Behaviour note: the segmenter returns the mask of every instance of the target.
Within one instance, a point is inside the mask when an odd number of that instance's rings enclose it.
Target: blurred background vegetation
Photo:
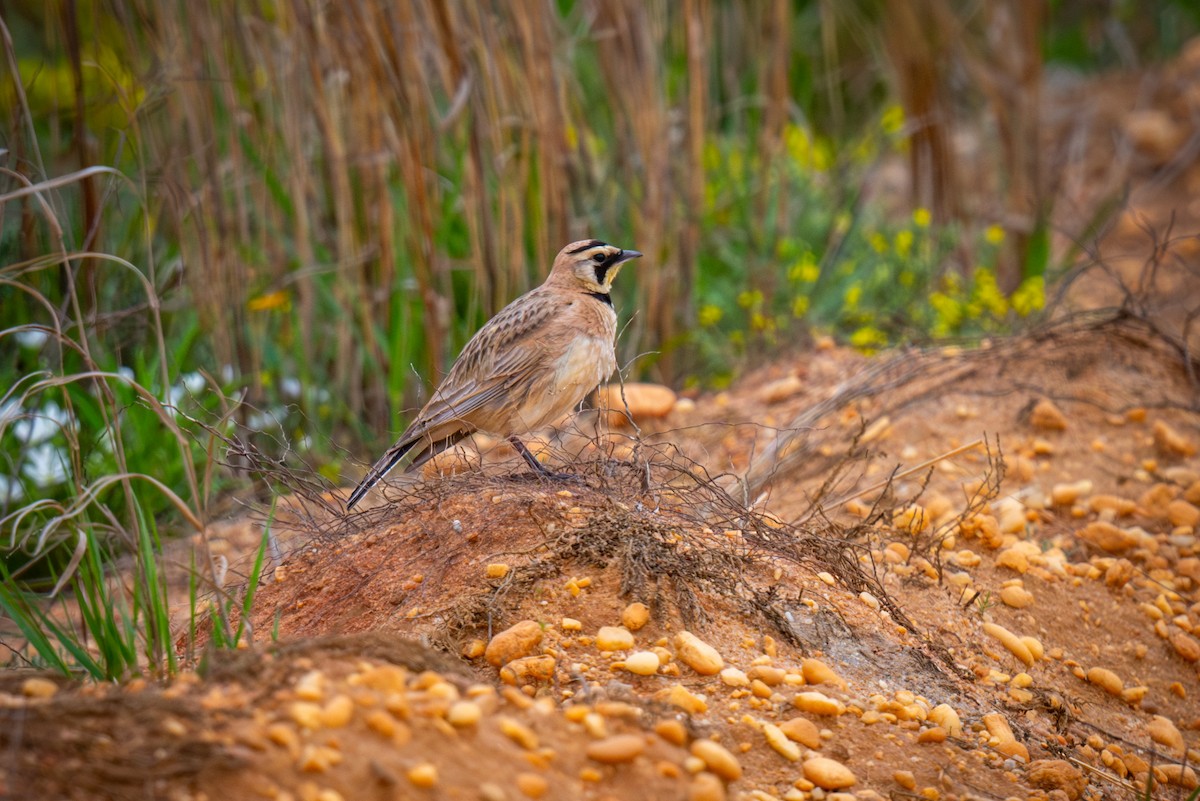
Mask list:
[[[220,437],[243,431],[280,460],[300,454],[336,481],[348,452],[364,460],[399,429],[474,330],[509,300],[540,282],[561,245],[592,235],[648,254],[619,282],[620,350],[627,373],[686,387],[719,387],[766,356],[822,332],[863,349],[1002,331],[1043,309],[1047,278],[1070,261],[1070,249],[1052,248],[1052,214],[1060,166],[1045,157],[1044,91],[1049,77],[1133,71],[1171,56],[1200,29],[1200,6],[1189,0],[994,0],[990,2],[630,0],[187,3],[181,0],[4,0],[0,224],[0,547],[28,552],[102,531],[113,537],[184,508],[200,523],[221,507]],[[1068,240],[1098,231],[1120,200],[1114,193],[1081,214]],[[161,483],[150,491],[131,478],[99,486],[111,476],[149,476]]]

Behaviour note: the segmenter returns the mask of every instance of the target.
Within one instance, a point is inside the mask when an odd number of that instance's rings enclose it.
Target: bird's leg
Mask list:
[[[509,443],[513,446],[531,468],[536,472],[543,477],[558,480],[573,480],[577,477],[571,474],[552,471],[545,467],[528,449],[519,438],[514,435],[508,438]]]

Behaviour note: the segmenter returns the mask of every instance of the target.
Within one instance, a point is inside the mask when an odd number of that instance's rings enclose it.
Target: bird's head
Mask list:
[[[556,257],[550,276],[560,281],[570,281],[588,292],[606,294],[610,293],[613,281],[626,261],[641,257],[642,253],[632,250],[625,250],[598,240],[583,240],[567,245]]]

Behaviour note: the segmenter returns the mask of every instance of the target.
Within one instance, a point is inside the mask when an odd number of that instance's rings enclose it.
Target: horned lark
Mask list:
[[[533,456],[518,437],[561,419],[616,368],[614,347],[617,319],[610,294],[612,283],[625,261],[643,256],[593,239],[568,244],[558,255],[545,283],[513,301],[479,330],[465,346],[450,371],[411,425],[365,476],[346,502],[348,511],[406,455],[415,454],[407,468],[408,472],[478,430],[506,437],[532,469],[544,475],[555,476]]]

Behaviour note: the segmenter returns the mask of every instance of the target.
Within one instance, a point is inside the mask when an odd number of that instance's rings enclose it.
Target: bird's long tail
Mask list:
[[[432,439],[426,435],[413,438],[402,438],[385,453],[370,470],[351,494],[345,508],[349,511],[417,445],[426,445],[416,456],[407,469],[411,470],[423,464],[433,457],[474,433],[474,428],[465,430],[459,430],[439,439]]]
[[[383,455],[369,471],[351,494],[346,505],[347,512],[351,510],[377,483],[385,477],[419,440],[414,439],[399,441]]]

